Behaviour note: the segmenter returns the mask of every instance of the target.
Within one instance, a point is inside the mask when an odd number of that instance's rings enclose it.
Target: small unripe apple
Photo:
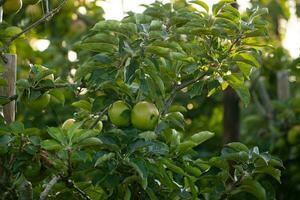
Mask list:
[[[128,105],[124,102],[120,100],[115,102],[110,106],[110,107],[108,111],[108,115],[110,119],[113,124],[119,127],[126,127],[130,125],[130,109]]]
[[[22,1],[20,0],[6,0],[5,2],[4,0],[3,9],[3,13],[6,15],[14,14],[15,13],[19,12],[19,11],[22,7]]]
[[[146,101],[144,101],[137,103],[133,108],[131,114],[131,120],[134,127],[139,129],[142,130],[153,130],[157,124],[158,123],[159,113],[159,112],[156,106],[152,103],[150,103]]]

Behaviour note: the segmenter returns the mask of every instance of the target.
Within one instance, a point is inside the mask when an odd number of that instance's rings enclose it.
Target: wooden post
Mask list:
[[[289,86],[288,73],[286,70],[282,70],[277,72],[277,96],[279,100],[284,101],[288,100],[290,96]]]
[[[4,86],[0,88],[0,95],[3,96],[8,96],[10,97],[15,95],[16,93],[16,73],[17,59],[17,55],[13,54],[4,54],[4,56],[7,60],[7,62],[5,65],[6,70],[3,75],[5,80],[7,81],[7,86]],[[8,124],[14,121],[15,121],[15,117],[16,107],[15,101],[13,101],[3,106],[3,113],[5,120]]]
[[[3,8],[4,7],[0,6],[0,24],[2,22],[3,18]]]
[[[223,127],[224,131],[223,140],[224,144],[231,142],[234,142],[239,141],[240,135],[240,107],[239,102],[240,100],[238,96],[234,90],[230,87],[229,87],[224,91],[223,100],[223,105],[224,109],[223,114]]]

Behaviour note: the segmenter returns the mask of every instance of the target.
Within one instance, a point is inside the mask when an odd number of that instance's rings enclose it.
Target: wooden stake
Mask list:
[[[3,8],[4,7],[0,6],[0,24],[2,22],[3,18]]]
[[[7,82],[7,86],[1,87],[0,90],[0,95],[2,96],[6,96],[10,97],[16,94],[16,73],[17,59],[17,55],[13,54],[4,54],[4,56],[7,60],[7,62],[5,65],[6,70],[3,75],[4,78]],[[5,120],[8,124],[14,121],[15,121],[15,117],[16,107],[15,101],[12,101],[4,106],[3,108],[3,112]]]
[[[277,72],[277,95],[279,100],[284,101],[289,99],[290,95],[289,87],[288,72],[286,70],[282,70]]]

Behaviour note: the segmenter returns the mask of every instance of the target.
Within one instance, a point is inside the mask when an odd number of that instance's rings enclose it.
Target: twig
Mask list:
[[[32,90],[41,90],[45,89],[47,90],[49,89],[62,88],[77,86],[79,84],[73,83],[75,84],[69,83],[56,83],[55,85],[38,87],[33,87]]]
[[[58,176],[54,176],[49,183],[48,183],[43,191],[40,195],[40,200],[45,200],[47,199],[50,192],[52,188],[52,187],[62,178]]]
[[[5,52],[11,44],[14,41],[19,38],[19,37],[33,28],[34,28],[42,23],[47,20],[51,18],[60,11],[60,10],[66,2],[68,0],[63,0],[56,8],[50,11],[50,12],[46,14],[41,18],[27,27],[21,32],[13,36],[5,43],[4,44],[2,48],[0,48],[0,52]]]
[[[69,179],[65,179],[65,178],[63,179],[67,187],[72,188],[81,195],[84,199],[88,200],[92,200],[87,194],[78,187],[77,187],[73,181]]]
[[[99,121],[100,121],[102,117],[107,111],[110,105],[108,106],[107,106],[100,112],[99,113],[97,118],[94,122],[89,128],[90,129],[94,129],[97,125]]]
[[[162,109],[161,115],[164,116],[167,112],[170,106],[174,100],[176,96],[176,93],[180,90],[184,88],[189,86],[190,85],[195,83],[204,77],[207,74],[202,74],[200,77],[193,79],[190,80],[182,83],[183,84],[178,85],[176,84],[173,88],[170,94],[170,97],[165,101],[163,111]]]
[[[227,52],[229,54],[232,50],[233,48],[239,41],[243,36],[243,33],[240,33],[240,34],[234,41],[229,48]]]

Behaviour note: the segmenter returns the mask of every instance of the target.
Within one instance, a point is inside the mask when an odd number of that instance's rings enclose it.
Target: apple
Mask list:
[[[71,118],[69,119],[68,119],[62,124],[62,128],[64,129],[68,129],[69,128],[74,124],[76,120]]]
[[[126,127],[130,125],[130,107],[124,102],[120,100],[115,102],[110,106],[110,107],[108,111],[108,115],[112,123],[118,127]]]
[[[22,7],[22,1],[20,0],[6,0],[5,2],[4,0],[3,9],[3,13],[6,15],[14,14],[15,13],[19,12],[19,11]]]
[[[36,4],[37,5],[29,5],[26,7],[25,14],[27,17],[31,18],[31,20],[35,21],[39,19],[43,16],[43,11],[40,5]]]
[[[143,102],[138,102],[133,108],[131,114],[131,120],[134,127],[139,129],[142,130],[153,130],[157,124],[158,122],[159,116],[159,112],[156,106],[152,103],[145,101],[141,101]]]
[[[40,111],[44,109],[49,103],[50,101],[50,97],[52,97],[48,94],[46,93],[40,96],[36,99],[29,101],[27,103],[28,108],[29,108],[35,111]]]
[[[294,126],[289,130],[288,134],[287,139],[290,144],[295,144],[300,142],[300,125],[296,125],[298,126]]]

